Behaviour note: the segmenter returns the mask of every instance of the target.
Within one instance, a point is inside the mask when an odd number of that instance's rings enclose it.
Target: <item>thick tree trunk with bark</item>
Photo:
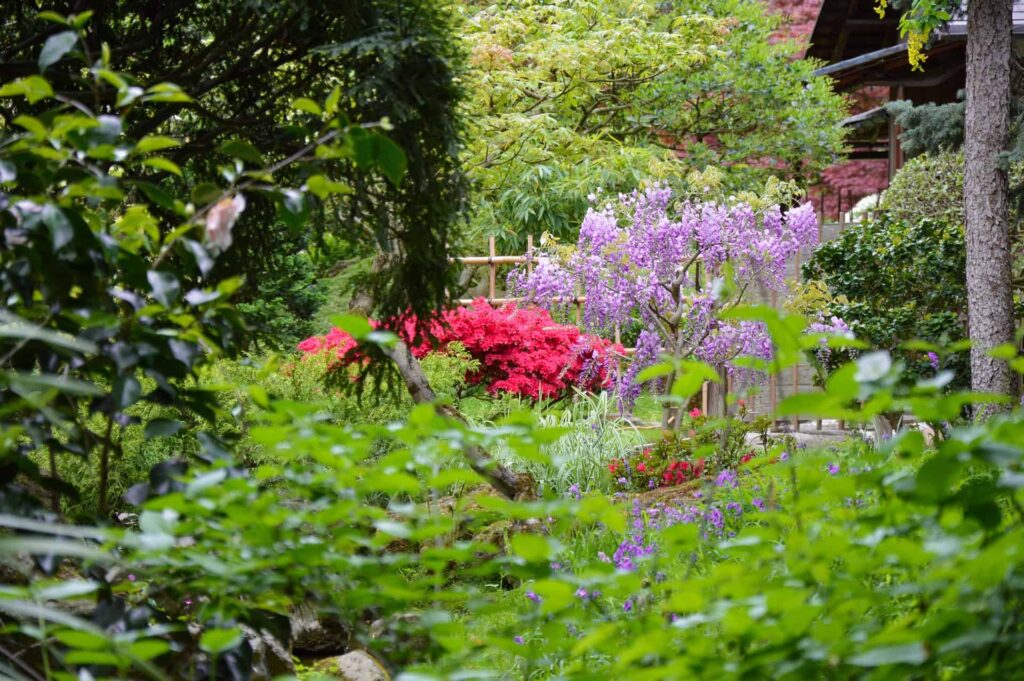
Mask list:
[[[969,336],[973,344],[971,352],[972,388],[976,391],[1012,395],[1015,389],[1011,370],[1005,361],[992,358],[986,353],[994,347],[1014,340],[1014,323],[1012,297],[1007,174],[998,165],[998,155],[1006,149],[1009,127],[1010,70],[1012,21],[1010,0],[971,0],[968,4],[964,192],[966,247],[966,279],[968,296]]]

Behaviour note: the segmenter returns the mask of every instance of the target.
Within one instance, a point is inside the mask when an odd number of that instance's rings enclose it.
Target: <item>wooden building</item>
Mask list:
[[[897,12],[890,9],[883,20],[875,13],[875,0],[823,0],[806,55],[827,62],[815,73],[833,78],[838,90],[854,94],[864,110],[843,121],[850,129],[851,158],[887,159],[890,179],[903,162],[898,136],[900,131],[883,107],[888,101],[909,100],[915,104],[956,102],[965,84],[966,56],[966,15],[956,16],[933,37],[926,50],[927,58],[923,70],[913,71],[908,62],[906,44],[899,36]],[[1024,41],[1024,0],[1012,0],[1015,42]]]

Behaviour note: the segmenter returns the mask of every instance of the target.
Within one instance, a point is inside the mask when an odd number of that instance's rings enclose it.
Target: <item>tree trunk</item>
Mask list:
[[[1010,368],[1006,362],[988,356],[989,350],[1001,344],[1014,342],[1014,320],[1012,302],[1007,173],[998,165],[998,155],[1006,149],[1009,127],[1010,64],[1012,22],[1010,0],[972,0],[968,3],[968,37],[967,48],[964,195],[969,335],[972,344],[971,355],[972,389],[976,391],[1012,395],[1015,389]]]

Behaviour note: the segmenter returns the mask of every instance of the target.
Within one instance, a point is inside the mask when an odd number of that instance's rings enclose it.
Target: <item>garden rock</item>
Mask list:
[[[302,605],[291,614],[290,621],[292,639],[291,644],[292,652],[310,655],[335,655],[348,650],[351,637],[350,629],[342,622],[334,619],[320,618],[314,608],[308,605]]]
[[[356,650],[337,657],[327,658],[314,663],[314,669],[319,672],[333,675],[347,681],[391,681],[391,677],[381,664],[366,651]]]
[[[252,649],[252,661],[253,679],[270,679],[284,675],[294,675],[296,671],[293,659],[284,645],[271,634],[264,629],[258,631],[245,625],[240,625],[239,627]]]

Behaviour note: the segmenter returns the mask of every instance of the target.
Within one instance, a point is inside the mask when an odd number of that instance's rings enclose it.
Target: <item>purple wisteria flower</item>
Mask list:
[[[581,289],[587,294],[582,309],[586,330],[599,334],[640,321],[642,328],[633,359],[614,382],[621,410],[631,410],[640,389],[635,380],[642,369],[656,362],[668,348],[695,346],[694,354],[700,359],[725,368],[734,381],[743,379],[730,362],[742,355],[770,359],[773,349],[763,322],[721,320],[720,281],[728,266],[739,288],[758,284],[775,291],[783,290],[787,259],[804,247],[817,243],[817,219],[810,203],[783,212],[777,205],[757,212],[745,203],[686,202],[675,205],[671,189],[659,183],[589,208],[581,225],[575,250],[569,256],[554,251],[531,254],[532,271],[520,267],[508,276],[509,290],[549,309],[565,308]]]
[[[840,472],[841,468],[838,463],[831,463],[828,467],[828,473],[831,475],[836,475]]]
[[[525,644],[525,640],[523,636],[522,635],[518,635],[513,638],[514,642],[520,645],[524,645]]]
[[[763,499],[759,497],[756,497],[751,500],[751,504],[759,511],[765,511],[765,503]]]
[[[633,603],[632,599],[628,599],[624,602],[623,607],[623,611],[628,613],[632,611],[633,607]]]
[[[527,599],[535,603],[541,603],[543,599],[537,594],[531,590],[532,591],[527,591],[525,595]]]
[[[581,500],[581,495],[580,490],[578,484],[574,483],[569,488],[568,492],[571,497],[576,500]]]
[[[940,361],[939,357],[936,353],[932,352],[928,352],[927,357],[931,366],[933,370],[938,371],[940,365]]]

